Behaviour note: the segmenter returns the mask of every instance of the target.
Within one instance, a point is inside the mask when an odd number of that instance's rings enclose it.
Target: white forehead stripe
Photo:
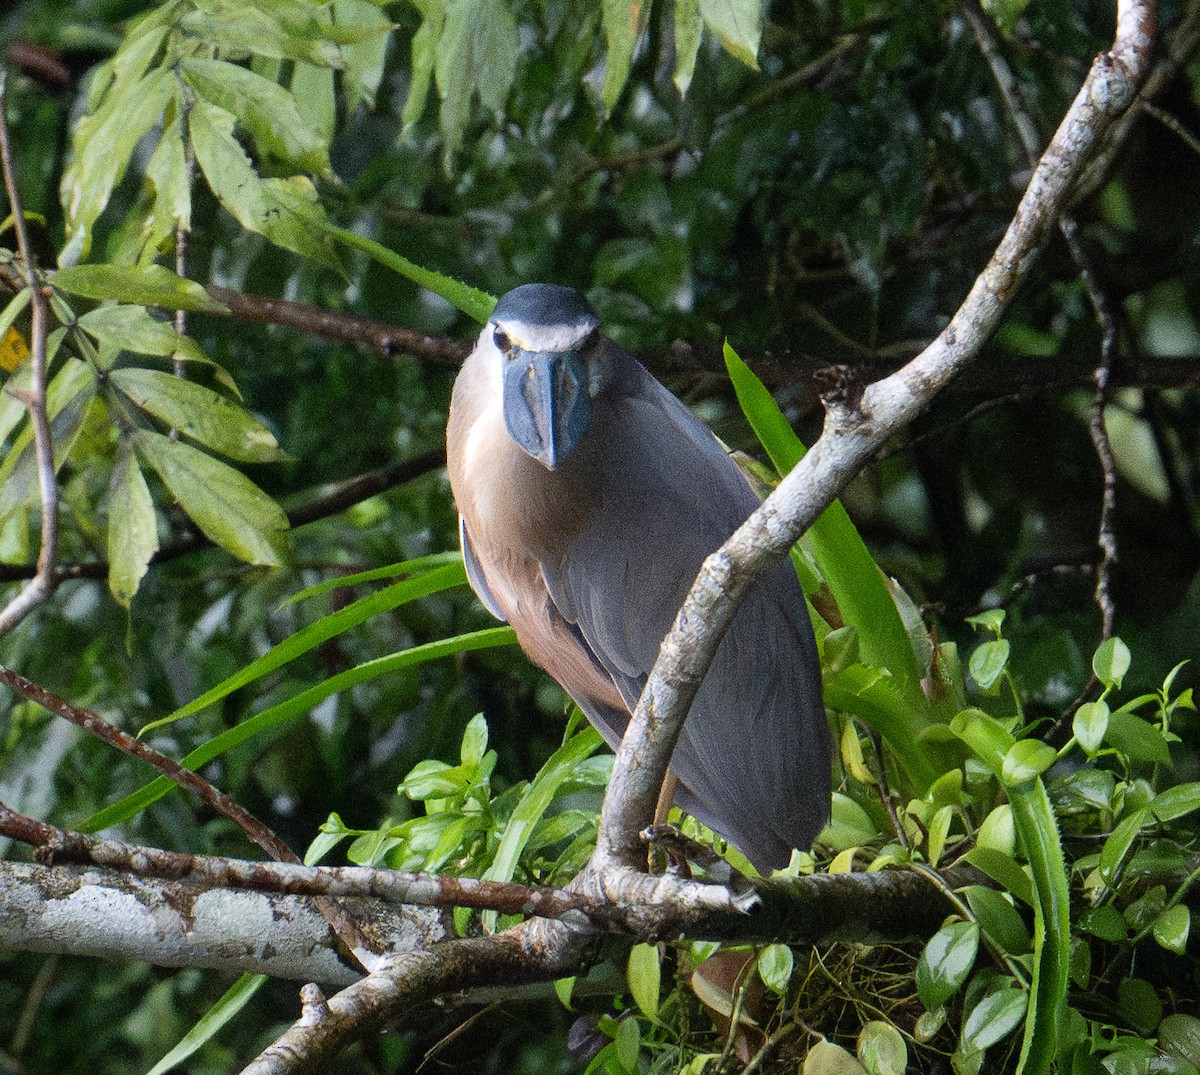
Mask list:
[[[497,322],[497,326],[503,330],[514,344],[526,350],[535,351],[561,352],[575,347],[595,329],[597,324],[594,318],[585,317],[566,323],[547,324],[535,323],[531,324],[517,319],[508,319]]]

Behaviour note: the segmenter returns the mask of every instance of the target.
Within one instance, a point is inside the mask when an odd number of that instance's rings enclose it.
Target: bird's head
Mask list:
[[[526,453],[552,471],[579,443],[591,419],[589,357],[598,340],[598,318],[584,297],[571,288],[545,284],[527,284],[508,292],[498,301],[479,344],[496,350],[502,371],[504,421],[510,436]]]

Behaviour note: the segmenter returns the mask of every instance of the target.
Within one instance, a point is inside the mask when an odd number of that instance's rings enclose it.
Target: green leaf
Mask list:
[[[982,643],[972,651],[968,664],[968,669],[973,680],[984,693],[992,692],[997,682],[1007,666],[1010,653],[1010,643],[1004,639],[994,639]]]
[[[164,1075],[192,1056],[235,1018],[240,1011],[269,979],[267,975],[244,974],[237,979],[175,1046],[150,1069],[147,1075]]]
[[[1131,654],[1125,643],[1118,637],[1114,636],[1102,642],[1095,652],[1092,663],[1093,670],[1100,682],[1110,689],[1119,688],[1131,663]]]
[[[183,509],[209,540],[246,562],[275,567],[286,558],[288,520],[277,504],[252,482],[238,471],[191,446],[143,428],[133,433],[133,441],[140,457],[155,470]]]
[[[870,1075],[904,1075],[908,1062],[907,1047],[903,1037],[894,1025],[881,1020],[871,1020],[865,1024],[860,1032],[857,1045],[857,1055]]]
[[[947,766],[938,764],[937,751],[921,741],[921,733],[930,722],[929,705],[921,687],[922,672],[909,634],[886,580],[841,504],[837,500],[821,514],[802,541],[810,549],[846,623],[857,627],[864,666],[889,671],[888,704],[878,707],[873,715],[849,707],[879,728],[923,792]],[[805,449],[767,389],[726,342],[724,352],[726,366],[741,408],[779,475],[788,474],[805,454]],[[888,723],[875,724],[877,717]]]
[[[1116,884],[1129,851],[1143,828],[1150,821],[1150,812],[1148,808],[1139,808],[1122,819],[1106,840],[1100,854],[1099,869],[1102,878],[1110,887]]]
[[[1006,610],[1002,608],[986,609],[980,613],[965,617],[965,623],[982,628],[994,634],[996,638],[1000,638],[1002,625],[1006,617]]]
[[[1144,1035],[1151,1035],[1163,1017],[1163,1006],[1154,987],[1146,979],[1136,978],[1125,978],[1118,984],[1117,997],[1121,1013],[1130,1019],[1134,1028]]]
[[[598,732],[589,725],[585,725],[554,752],[525,790],[506,825],[492,862],[484,872],[483,878],[487,880],[508,881],[514,876],[519,857],[535,827],[544,814],[561,785],[569,779],[581,763],[601,746],[603,741]]]
[[[515,635],[510,627],[497,627],[432,642],[370,661],[338,674],[287,700],[271,707],[224,731],[183,757],[181,765],[196,771],[236,746],[308,714],[325,698],[381,676],[399,673],[445,657],[515,643]],[[83,822],[82,831],[94,832],[124,822],[172,791],[177,786],[165,777],[159,777]]]
[[[610,115],[629,77],[638,43],[646,27],[651,5],[640,0],[602,0],[601,7],[602,24],[607,44],[601,99],[606,115]]]
[[[274,0],[269,4],[248,4],[240,0],[203,0],[203,5],[185,13],[178,25],[187,35],[217,46],[225,53],[237,56],[254,55],[278,59],[306,60],[313,63],[337,68],[343,65],[341,50],[324,33],[331,27],[315,19],[316,5],[309,7],[300,18],[284,19],[285,5],[278,0]]]
[[[1191,1015],[1176,1013],[1165,1017],[1157,1027],[1158,1046],[1169,1055],[1181,1058],[1200,1068],[1200,1019]]]
[[[874,840],[879,834],[878,828],[863,808],[847,795],[835,791],[832,796],[830,821],[819,836],[820,842],[838,851],[857,846]]]
[[[110,487],[107,551],[109,563],[108,579],[110,591],[117,602],[128,608],[158,546],[156,517],[151,496],[134,454],[123,439],[113,471]]]
[[[1020,784],[1039,776],[1054,764],[1057,755],[1054,749],[1047,744],[1034,739],[1023,739],[1016,742],[1006,753],[1002,768],[1002,779],[1006,785]]]
[[[113,84],[98,111],[80,121],[76,129],[71,163],[62,176],[60,195],[67,217],[68,245],[59,264],[70,265],[85,257],[90,247],[91,228],[107,204],[114,188],[123,176],[138,143],[164,116],[179,90],[171,70],[161,68],[152,71],[133,85]],[[146,38],[146,49],[155,53],[161,43]]]
[[[481,713],[475,715],[468,723],[463,735],[460,752],[460,759],[464,766],[476,767],[480,764],[487,750],[488,738],[488,727],[485,717]]]
[[[661,960],[658,944],[638,943],[631,948],[628,959],[626,973],[627,981],[635,1002],[642,1013],[652,1020],[657,1020],[660,1002]]]
[[[218,453],[242,462],[261,463],[285,460],[288,456],[279,450],[273,435],[236,402],[201,385],[162,371],[142,368],[115,369],[110,375],[110,382],[137,405],[173,429]]]
[[[919,996],[928,1010],[934,1011],[943,1006],[964,983],[974,964],[979,942],[979,930],[976,922],[956,921],[944,926],[926,943],[918,962],[916,972],[916,983]]]
[[[930,822],[927,840],[927,853],[930,866],[936,868],[941,856],[955,811],[953,806],[948,805],[937,808]]]
[[[1086,703],[1079,707],[1073,719],[1073,733],[1082,748],[1089,756],[1095,753],[1103,743],[1109,723],[1110,709],[1105,701],[1100,700]]]
[[[109,344],[128,352],[163,357],[178,357],[208,365],[215,365],[193,339],[177,332],[173,325],[152,315],[140,305],[106,305],[86,313],[78,319],[77,325],[102,344]]]
[[[1023,955],[1031,951],[1031,938],[1023,920],[1011,901],[1004,894],[984,885],[972,885],[966,887],[963,892],[981,930],[993,944],[1010,955]]]
[[[1160,729],[1134,714],[1117,711],[1110,715],[1104,739],[1120,753],[1133,762],[1150,762],[1158,764],[1172,765],[1169,747]]]
[[[976,847],[965,855],[964,859],[997,882],[1006,891],[1027,905],[1032,905],[1034,897],[1030,878],[1012,856],[989,847]]]
[[[1110,943],[1121,943],[1128,939],[1128,926],[1124,916],[1112,905],[1103,905],[1085,912],[1079,920],[1080,929]]]
[[[225,208],[247,229],[263,235],[280,246],[335,269],[340,267],[330,241],[324,213],[311,182],[304,176],[263,179],[253,167],[233,133],[235,118],[233,114],[201,98],[195,102],[189,114],[192,139],[197,161],[214,194]]]
[[[515,74],[517,57],[520,47],[516,24],[505,0],[449,0],[436,48],[435,77],[441,99],[440,124],[445,144],[444,154],[447,167],[461,145],[473,98],[477,92],[483,106],[497,114],[501,113]]]
[[[757,70],[757,57],[763,22],[763,0],[700,0],[700,9],[705,25],[720,41],[725,50],[748,67]]]
[[[1176,820],[1200,808],[1200,781],[1175,786],[1164,791],[1157,795],[1150,805],[1155,816],[1161,822],[1165,823]]]
[[[1004,987],[988,994],[976,1005],[964,1022],[961,1043],[962,1049],[973,1052],[981,1051],[1001,1040],[1018,1026],[1025,1015],[1029,995],[1025,990],[1015,987]]]
[[[191,212],[191,179],[180,119],[176,117],[165,128],[146,165],[145,178],[154,194],[153,204],[143,223],[145,241],[151,249],[157,249],[178,230],[190,232]]]
[[[1185,954],[1190,930],[1190,910],[1185,904],[1177,904],[1165,909],[1155,920],[1152,927],[1154,938],[1161,946],[1178,955]]]
[[[344,632],[374,617],[391,611],[407,603],[466,583],[466,574],[459,554],[455,554],[453,562],[394,584],[357,600],[333,613],[299,630],[235,673],[167,716],[147,724],[141,730],[141,735],[196,713]],[[387,570],[393,575],[422,561],[418,560],[404,563]]]
[[[326,139],[302,115],[293,94],[277,83],[244,67],[221,60],[192,57],[183,61],[179,68],[183,77],[201,97],[235,116],[252,138],[260,156],[277,159],[329,179],[333,178]]]
[[[789,985],[794,965],[793,953],[787,945],[777,943],[768,945],[759,952],[757,960],[757,968],[759,976],[768,989],[780,997],[784,996]]]
[[[106,264],[86,264],[58,270],[51,276],[54,286],[75,295],[97,300],[113,299],[136,306],[157,306],[180,310],[228,313],[227,308],[211,298],[200,284],[182,277],[161,265],[129,266]]]
[[[345,101],[345,111],[349,115],[362,104],[373,109],[377,91],[384,74],[389,35],[394,26],[380,9],[366,0],[333,0],[332,11],[336,24],[352,27],[364,33],[362,37],[344,44],[342,50],[346,66],[343,70],[341,80]]]
[[[366,253],[376,261],[421,286],[445,299],[462,312],[480,324],[486,323],[496,302],[495,297],[438,272],[421,267],[370,238],[333,226],[327,226],[326,230],[331,237]]]
[[[703,30],[703,22],[700,12],[699,0],[676,0],[674,7],[674,34],[675,60],[673,80],[676,87],[681,96],[685,96],[692,80]]]

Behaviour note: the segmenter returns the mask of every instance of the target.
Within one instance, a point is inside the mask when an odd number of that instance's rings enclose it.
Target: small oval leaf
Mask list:
[[[972,967],[978,950],[979,930],[975,922],[955,921],[941,928],[925,946],[917,965],[916,978],[918,994],[928,1010],[936,1011],[961,987]]]

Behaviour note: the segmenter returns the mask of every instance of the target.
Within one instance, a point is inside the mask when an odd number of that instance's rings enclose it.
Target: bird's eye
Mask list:
[[[508,335],[501,328],[496,328],[494,332],[493,339],[496,348],[503,353],[507,353],[511,347],[511,341]]]

